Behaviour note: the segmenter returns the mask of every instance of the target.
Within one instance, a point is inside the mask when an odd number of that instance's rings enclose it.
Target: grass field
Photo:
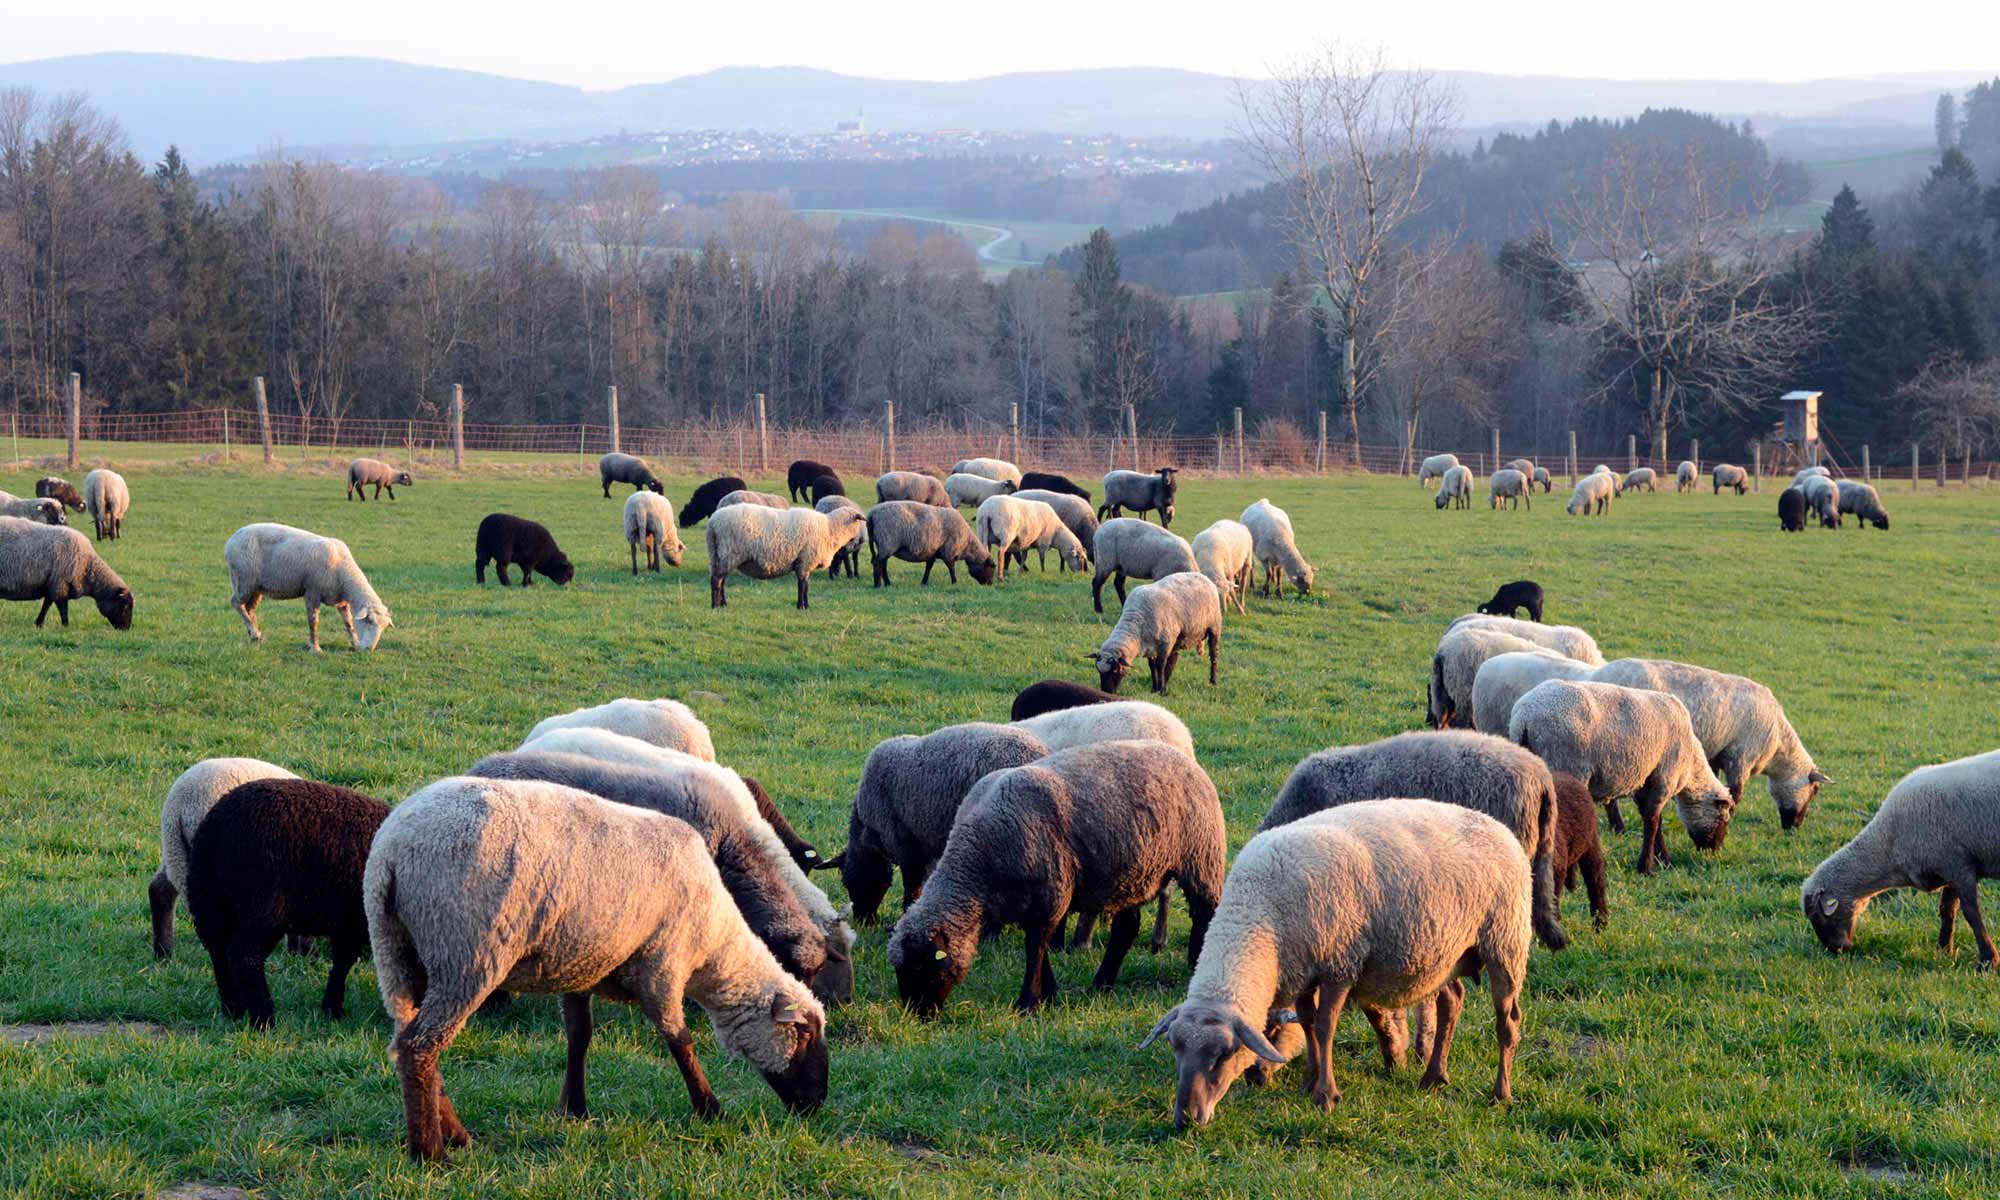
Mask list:
[[[1177,907],[1170,953],[1134,952],[1113,994],[1085,992],[1095,958],[1061,957],[1062,998],[1039,1017],[1012,1014],[1022,948],[1017,931],[988,946],[940,1021],[920,1024],[898,1008],[881,928],[861,935],[856,1002],[832,1015],[833,1090],[818,1116],[794,1120],[744,1064],[723,1060],[703,1019],[696,1042],[727,1115],[696,1125],[675,1069],[633,1011],[603,1004],[591,1059],[594,1120],[571,1124],[553,1115],[563,1055],[556,1000],[534,996],[473,1022],[443,1059],[445,1083],[477,1141],[439,1169],[404,1161],[399,1098],[371,968],[356,969],[345,1021],[316,1015],[324,960],[273,957],[278,1028],[256,1035],[220,1017],[207,964],[183,911],[179,956],[157,964],[148,951],[144,888],[158,861],[157,806],[174,775],[205,755],[254,755],[392,800],[516,741],[539,716],[621,695],[691,697],[727,764],[765,780],[803,834],[836,851],[863,756],[879,738],[971,719],[1003,719],[1015,689],[1045,675],[1079,679],[1106,627],[1076,575],[1013,574],[1001,588],[915,586],[917,570],[898,563],[893,590],[815,579],[811,611],[795,612],[791,583],[733,580],[728,610],[708,610],[699,538],[679,571],[631,579],[616,513],[588,474],[426,476],[395,503],[343,504],[337,473],[132,464],[127,536],[104,551],[139,596],[134,629],[119,635],[83,603],[71,628],[32,629],[33,605],[0,605],[0,1025],[121,1020],[161,1028],[20,1044],[0,1029],[0,1195],[137,1196],[198,1179],[280,1196],[1248,1195],[1992,1195],[2000,1185],[2000,981],[1933,949],[1934,901],[1897,894],[1871,908],[1846,959],[1820,952],[1798,910],[1798,883],[1911,767],[1993,748],[1993,689],[2000,680],[2000,492],[1888,490],[1895,531],[1777,533],[1772,496],[1633,496],[1600,521],[1564,517],[1559,493],[1522,512],[1439,513],[1407,479],[1189,481],[1175,528],[1190,533],[1266,494],[1290,511],[1322,584],[1310,599],[1258,600],[1225,628],[1220,686],[1186,665],[1168,702],[1191,726],[1239,847],[1302,755],[1419,726],[1428,655],[1444,625],[1506,579],[1533,577],[1549,592],[1549,619],[1590,627],[1609,655],[1671,656],[1749,674],[1774,687],[1833,784],[1796,835],[1783,834],[1758,780],[1721,855],[1696,855],[1673,825],[1674,865],[1647,879],[1633,873],[1637,834],[1610,836],[1612,921],[1598,934],[1573,895],[1566,954],[1533,953],[1512,1109],[1486,1102],[1494,1066],[1490,1008],[1468,1003],[1446,1090],[1420,1095],[1414,1069],[1385,1077],[1364,1024],[1350,1015],[1335,1054],[1345,1101],[1323,1117],[1297,1089],[1297,1064],[1273,1091],[1233,1090],[1206,1131],[1171,1133],[1171,1053],[1132,1047],[1185,989],[1186,914]],[[304,525],[348,540],[396,616],[379,652],[306,655],[298,602],[265,605],[266,644],[250,646],[228,600],[222,541],[253,519]],[[580,565],[571,588],[477,589],[470,574],[473,527],[495,509],[542,519]],[[27,494],[38,471],[0,472],[0,489]]]

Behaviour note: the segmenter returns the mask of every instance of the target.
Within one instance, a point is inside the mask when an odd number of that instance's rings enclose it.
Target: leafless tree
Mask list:
[[[1929,363],[1917,376],[1900,386],[1896,398],[1909,406],[1917,429],[1938,446],[1941,455],[1966,454],[1992,445],[2000,433],[2000,360],[1974,364],[1955,358]]]
[[[1388,295],[1384,307],[1398,316],[1383,338],[1389,364],[1384,390],[1399,422],[1406,473],[1423,419],[1443,405],[1455,408],[1478,422],[1489,419],[1499,373],[1515,356],[1519,326],[1508,309],[1504,287],[1491,261],[1477,250],[1427,246],[1399,253],[1390,260],[1384,287]]]
[[[644,285],[646,271],[659,247],[672,241],[673,220],[656,175],[636,168],[614,168],[583,172],[571,182],[570,213],[574,243],[587,264],[585,304],[586,329],[592,331],[592,362],[601,362],[604,381],[635,389],[658,375],[647,367],[649,356],[671,350],[656,343],[661,327],[652,321]],[[662,407],[667,397],[649,397]]]
[[[1061,398],[1061,381],[1076,378],[1079,348],[1075,337],[1074,292],[1068,278],[1054,269],[1025,268],[1012,271],[999,287],[996,299],[1005,371],[1025,418],[1036,437],[1043,436],[1051,403]]]

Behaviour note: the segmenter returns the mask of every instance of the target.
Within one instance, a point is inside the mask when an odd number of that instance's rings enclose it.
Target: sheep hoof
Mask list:
[[[1337,1088],[1329,1084],[1315,1083],[1311,1089],[1313,1102],[1323,1112],[1331,1112],[1341,1100],[1341,1095]]]

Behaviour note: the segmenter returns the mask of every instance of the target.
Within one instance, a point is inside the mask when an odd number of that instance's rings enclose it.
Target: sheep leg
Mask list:
[[[1122,608],[1126,598],[1126,591],[1125,587],[1126,577],[1125,571],[1121,568],[1116,570],[1114,580],[1114,588]]]
[[[2000,959],[1984,925],[1977,894],[1977,875],[1970,875],[1954,884],[1966,920],[1974,935],[1979,951],[1981,969],[1992,969]]]
[[[1308,984],[1293,1001],[1293,1013],[1303,1041],[1302,1052],[1307,1062],[1307,1077],[1301,1084],[1302,1090],[1310,1092],[1320,1054],[1313,1015],[1317,1010],[1319,985],[1315,982]],[[1280,1068],[1278,1064],[1269,1064],[1260,1059],[1248,1071],[1262,1073],[1262,1078],[1255,1081],[1260,1086],[1265,1086]]]
[[[559,1099],[559,1113],[578,1120],[588,1118],[585,1079],[585,1056],[591,1040],[593,1028],[590,993],[565,993],[561,999],[563,1021],[567,1039],[567,1053],[564,1078]]]
[[[1212,630],[1206,635],[1210,680],[1211,686],[1215,686],[1218,682],[1219,660],[1219,630]]]
[[[1581,863],[1595,929],[1601,930],[1606,926],[1608,915],[1608,905],[1606,900],[1605,859],[1601,848],[1593,848],[1585,856]]]
[[[808,588],[809,572],[801,570],[796,573],[797,587],[797,609],[804,610],[809,608],[809,595]]]
[[[886,557],[871,554],[872,576],[872,586],[881,587],[889,585],[889,579],[886,567]]]
[[[41,608],[34,623],[37,628],[42,627],[49,608],[55,603],[53,595],[45,595]],[[63,623],[67,624],[66,618]]]
[[[905,912],[909,911],[920,897],[932,865],[929,861],[919,861],[903,866],[903,908]]]
[[[956,559],[945,559],[950,582],[954,584],[956,583],[955,565]]]
[[[1656,856],[1659,863],[1664,864],[1667,860],[1662,834],[1663,808],[1660,798],[1648,794],[1650,789],[1643,788],[1633,796],[1639,810],[1642,824],[1642,842],[1637,868],[1642,874],[1652,874],[1655,868]]]
[[[1623,834],[1626,828],[1619,802],[1617,798],[1613,798],[1605,802],[1606,815],[1610,827],[1613,832]]]
[[[148,894],[151,918],[153,950],[157,958],[165,959],[173,955],[175,937],[174,922],[174,906],[178,893],[163,867],[149,883]]]
[[[228,933],[221,928],[219,919],[208,923],[208,927],[198,924],[197,933],[209,954],[220,1006],[225,1016],[232,1019],[240,1018],[243,1012],[243,1005],[238,993],[237,983],[228,959]]]
[[[1532,902],[1534,931],[1549,949],[1559,951],[1567,946],[1568,940],[1561,926],[1558,894],[1553,875],[1552,848],[1546,843],[1539,847],[1532,864]]]
[[[711,575],[711,608],[726,607],[726,596],[724,582],[724,577]]]
[[[239,614],[246,626],[250,640],[254,644],[262,642],[263,636],[256,620],[256,611],[261,599],[261,593],[252,592],[246,597],[237,597],[232,600],[232,606]]]
[[[1511,1078],[1513,1062],[1520,1036],[1521,1014],[1518,1002],[1520,980],[1503,978],[1503,972],[1488,963],[1488,980],[1495,1012],[1495,1035],[1499,1061],[1491,1099],[1500,1104],[1511,1104]]]
[[[1096,612],[1101,614],[1103,610],[1101,598],[1102,589],[1107,575],[1100,571],[1094,576],[1092,584],[1093,603]]]
[[[1115,985],[1124,960],[1136,939],[1141,920],[1141,907],[1131,907],[1121,911],[1113,917],[1105,955],[1093,980],[1093,987],[1107,992]]]
[[[359,649],[358,635],[354,625],[351,606],[344,602],[333,605],[343,621],[352,649]]]
[[[1385,1073],[1393,1073],[1404,1065],[1408,1041],[1407,1024],[1400,1010],[1388,1009],[1364,1005],[1363,1011],[1378,1038],[1378,1048],[1382,1056]]]
[[[1948,956],[1954,954],[1954,941],[1955,925],[1959,907],[1959,898],[1956,889],[1947,884],[1940,892],[1940,919],[1937,943],[1939,950]]]
[[[1333,1070],[1333,1036],[1349,989],[1322,982],[1319,988],[1319,1001],[1312,1015],[1312,1038],[1315,1055],[1312,1061],[1307,1089],[1322,1112],[1330,1112],[1341,1098]]]
[[[919,584],[926,587],[937,559],[933,557],[926,560],[924,572]]]
[[[308,623],[308,639],[307,648],[311,653],[321,653],[318,633],[319,615],[319,599],[316,595],[308,594],[305,599]]]
[[[521,583],[521,587],[526,588],[531,586],[534,572],[527,564],[519,564],[522,579]]]
[[[1449,1082],[1447,1065],[1450,1046],[1463,1003],[1464,987],[1462,980],[1454,978],[1441,989],[1435,998],[1436,1025],[1431,1039],[1430,1056],[1426,1071],[1419,1082],[1420,1089],[1431,1089],[1445,1086]]]
[[[1157,900],[1156,914],[1149,942],[1150,951],[1158,953],[1168,946],[1168,924],[1170,885],[1163,885]]]
[[[681,1013],[682,1002],[677,987],[670,1004],[662,1003],[654,1010],[652,1001],[648,1003],[649,1014],[660,1031],[683,1078],[696,1116],[703,1120],[713,1120],[721,1114],[721,1106],[710,1087],[703,1070],[695,1054],[691,1035],[685,1026]]]
[[[277,934],[268,934],[250,927],[239,925],[230,937],[226,953],[227,965],[233,975],[242,1007],[253,1028],[268,1030],[274,1025],[275,1011],[265,972],[265,962],[278,940]]]
[[[628,543],[631,561],[631,574],[636,577],[638,573],[638,542]],[[649,544],[648,552],[649,567],[651,563],[651,549]]]
[[[485,568],[489,561],[488,557],[482,555],[475,560],[475,583],[483,587],[485,581]]]
[[[1074,951],[1088,948],[1094,937],[1095,926],[1101,914],[1099,910],[1094,909],[1076,913],[1077,923],[1073,934],[1067,944],[1067,949]],[[1065,915],[1064,922],[1069,918]]]
[[[339,1020],[344,1014],[344,1003],[347,979],[354,963],[366,952],[367,945],[364,939],[359,947],[344,939],[330,938],[331,966],[320,1007],[324,1015],[333,1020]]]
[[[1022,989],[1014,1005],[1017,1011],[1029,1012],[1053,999],[1058,989],[1049,960],[1048,947],[1060,919],[1032,916],[1023,923],[1025,935],[1025,959]]]
[[[495,567],[499,584],[503,588],[512,585],[507,573],[508,563],[504,560],[496,560]]]

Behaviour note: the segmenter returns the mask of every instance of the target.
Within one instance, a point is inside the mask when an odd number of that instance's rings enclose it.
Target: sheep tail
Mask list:
[[[415,1017],[425,977],[425,969],[407,929],[396,912],[396,892],[393,871],[384,863],[384,878],[379,882],[380,902],[367,904],[370,943],[383,1003],[398,1033]],[[396,1055],[396,1041],[392,1037],[389,1051],[392,1062]]]
[[[1557,796],[1552,783],[1543,796],[1538,819],[1537,844],[1532,857],[1532,911],[1534,931],[1546,947],[1555,952],[1565,949],[1569,941],[1560,924],[1560,909],[1553,871],[1553,864],[1559,827],[1559,813]]]

